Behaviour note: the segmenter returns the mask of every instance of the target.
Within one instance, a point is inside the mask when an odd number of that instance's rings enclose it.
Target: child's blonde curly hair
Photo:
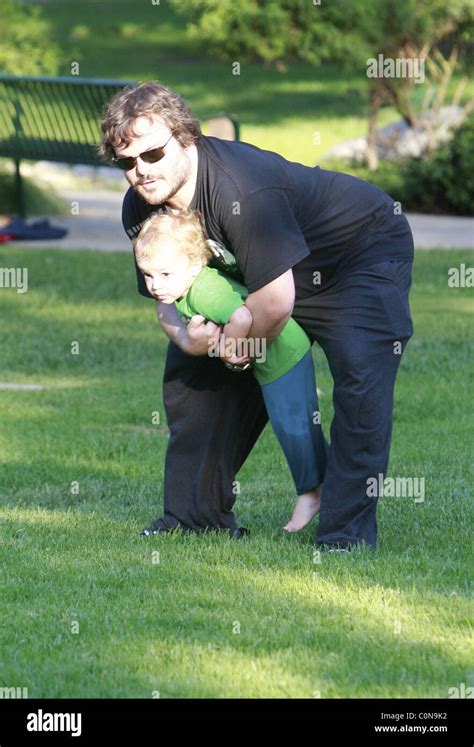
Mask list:
[[[188,209],[176,214],[168,212],[155,212],[146,220],[133,244],[137,262],[151,260],[158,249],[167,240],[186,256],[192,262],[200,260],[203,266],[207,264],[213,255],[212,251],[208,243],[201,217],[198,211]]]

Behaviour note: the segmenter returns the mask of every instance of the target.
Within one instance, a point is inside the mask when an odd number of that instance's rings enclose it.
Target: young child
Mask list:
[[[213,256],[212,241],[207,240],[198,212],[189,210],[178,214],[155,212],[144,224],[134,244],[135,258],[151,295],[161,303],[175,303],[178,313],[186,320],[198,314],[224,327],[218,348],[241,355],[253,322],[252,316],[245,304],[248,290],[235,279],[207,265]],[[261,341],[263,353],[252,362],[252,371],[260,385],[270,421],[287,460],[295,485],[298,497],[293,516],[284,528],[288,532],[300,531],[319,512],[321,486],[326,468],[327,446],[321,429],[310,340],[298,323],[291,317],[274,341],[266,350],[265,341]],[[209,350],[209,354],[219,355],[219,352]]]

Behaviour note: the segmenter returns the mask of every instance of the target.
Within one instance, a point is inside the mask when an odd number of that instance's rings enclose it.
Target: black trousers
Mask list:
[[[295,304],[293,316],[325,352],[334,382],[334,416],[330,431],[330,448],[322,493],[317,539],[320,544],[346,546],[363,543],[374,549],[377,541],[376,498],[367,496],[368,478],[386,474],[391,440],[394,384],[402,353],[413,331],[408,300],[412,262],[386,261],[336,277],[323,288]],[[164,399],[170,434],[165,466],[164,516],[155,522],[156,529],[179,527],[200,532],[208,527],[239,531],[233,513],[235,475],[252,449],[267,420],[261,391],[253,375],[231,373],[216,358],[187,356],[170,342],[164,377]]]

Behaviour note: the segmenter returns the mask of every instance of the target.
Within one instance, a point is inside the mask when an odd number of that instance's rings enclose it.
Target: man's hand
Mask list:
[[[158,320],[161,326],[168,338],[189,355],[208,355],[210,344],[217,344],[221,329],[220,327],[212,322],[207,322],[203,316],[197,315],[192,318],[186,326],[177,312],[174,304],[166,304],[158,302],[156,308]]]

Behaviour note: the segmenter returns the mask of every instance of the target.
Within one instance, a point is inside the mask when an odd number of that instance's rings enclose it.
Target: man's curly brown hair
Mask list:
[[[122,91],[114,95],[106,107],[101,123],[102,140],[97,149],[100,156],[106,161],[111,162],[115,155],[115,147],[127,146],[137,134],[134,130],[137,118],[145,116],[149,118],[151,123],[153,116],[160,117],[179,143],[184,147],[197,143],[201,134],[200,124],[182,97],[161,83],[150,81],[134,86],[128,86]]]

